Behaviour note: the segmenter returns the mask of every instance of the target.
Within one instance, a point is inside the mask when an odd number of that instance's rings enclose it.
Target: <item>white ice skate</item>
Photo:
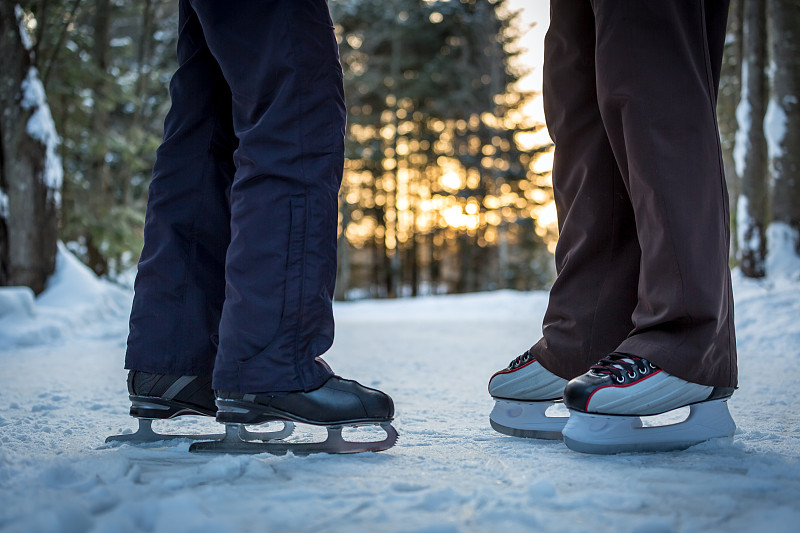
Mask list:
[[[550,416],[546,414],[547,409],[561,401],[563,391],[567,381],[549,372],[527,351],[522,355],[516,358],[504,369],[495,373],[491,378],[489,384],[489,392],[496,402],[490,414],[490,424],[496,431],[510,436],[556,440],[562,438],[562,430],[568,418],[567,416]]]
[[[611,354],[603,359],[588,372],[570,381],[564,392],[565,402],[570,411],[570,418],[563,431],[564,440],[569,449],[590,454],[610,454],[626,452],[652,452],[681,450],[702,442],[717,438],[731,438],[736,428],[726,403],[734,389],[694,384],[671,375],[644,359],[626,354]],[[685,421],[666,425],[645,427],[640,417],[665,413],[689,405],[690,413]]]

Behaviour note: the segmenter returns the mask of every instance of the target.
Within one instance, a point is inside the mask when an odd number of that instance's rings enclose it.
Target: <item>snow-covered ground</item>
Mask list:
[[[159,532],[326,531],[442,533],[492,531],[661,531],[795,532],[800,519],[800,281],[776,276],[759,283],[735,277],[741,385],[729,405],[739,428],[732,444],[706,443],[683,452],[599,457],[572,453],[561,443],[510,438],[493,432],[487,421],[492,402],[486,391],[487,377],[538,339],[547,294],[506,292],[409,300],[337,304],[337,340],[326,358],[340,374],[386,390],[395,397],[400,443],[388,452],[343,456],[190,456],[187,442],[141,447],[103,445],[105,436],[135,426],[129,417],[123,363],[130,293],[98,281],[62,249],[57,274],[46,293],[33,303],[27,295],[0,291],[0,528],[8,532],[151,531]],[[162,423],[161,429],[214,429],[214,423],[188,419]]]

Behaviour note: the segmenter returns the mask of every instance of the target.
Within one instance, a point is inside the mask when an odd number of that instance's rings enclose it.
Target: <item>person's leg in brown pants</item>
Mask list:
[[[587,412],[607,412],[604,393],[595,395],[591,407],[587,397],[597,391],[597,383],[585,381],[585,375],[614,380],[614,403],[627,405],[614,414],[636,414],[636,390],[666,390],[678,381],[697,388],[687,392],[680,388],[647,409],[659,411],[729,395],[736,383],[736,355],[730,275],[727,262],[729,244],[728,201],[721,161],[715,107],[728,6],[726,0],[593,0],[552,0],[551,21],[545,44],[544,97],[548,129],[555,143],[553,182],[561,232],[556,252],[557,279],[552,288],[541,339],[530,349],[527,359],[566,381],[592,369],[568,389],[567,406]],[[521,388],[524,365],[515,364],[498,377],[508,381],[516,371]]]
[[[674,375],[703,385],[736,386],[735,342],[728,262],[729,238],[727,193],[722,169],[715,111],[727,2],[710,0],[706,6],[696,0],[662,2],[657,0],[557,0],[552,3],[552,22],[547,38],[544,93],[548,126],[556,145],[553,179],[561,231],[556,256],[559,276],[551,292],[543,339],[532,350],[546,368],[567,380],[582,372],[611,350],[641,355]]]

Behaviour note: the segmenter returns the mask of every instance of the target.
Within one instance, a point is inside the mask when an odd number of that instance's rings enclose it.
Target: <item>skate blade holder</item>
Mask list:
[[[572,450],[589,454],[611,454],[622,453],[679,451],[712,439],[732,439],[736,426],[729,412],[726,399],[689,405],[689,415],[684,421],[666,425],[645,427],[639,416],[601,415],[571,411],[569,420],[563,431],[564,442]]]
[[[138,418],[138,427],[135,432],[109,436],[105,439],[105,443],[111,443],[116,442],[134,444],[139,444],[182,439],[206,441],[211,440],[223,439],[226,434],[163,434],[153,431],[152,426],[153,418]],[[274,440],[286,438],[295,430],[292,422],[284,421],[282,429],[268,432],[249,432],[243,425],[240,429],[242,440]]]
[[[495,404],[489,416],[492,428],[503,434],[518,437],[557,440],[562,440],[562,431],[570,416],[555,415],[549,416],[545,413],[549,408],[562,403],[551,401],[518,401],[499,399],[495,399]]]
[[[389,422],[377,424],[372,423],[358,424],[349,424],[348,427],[368,426],[381,428],[387,436],[383,439],[378,441],[356,442],[344,440],[342,433],[344,426],[324,426],[327,430],[327,438],[321,442],[285,442],[263,439],[259,442],[252,440],[246,440],[243,435],[254,434],[262,436],[262,432],[251,432],[245,429],[243,424],[231,423],[226,423],[226,433],[222,439],[193,443],[188,450],[193,453],[208,454],[252,454],[267,453],[275,455],[284,455],[290,452],[296,455],[301,456],[319,453],[342,454],[383,451],[392,447],[397,442],[398,434],[396,430]]]

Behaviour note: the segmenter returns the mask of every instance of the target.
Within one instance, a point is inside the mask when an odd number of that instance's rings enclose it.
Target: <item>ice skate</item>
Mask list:
[[[105,439],[105,443],[118,442],[136,444],[179,439],[205,440],[224,437],[222,434],[161,434],[152,429],[152,421],[170,419],[180,416],[191,415],[214,417],[217,412],[210,377],[168,375],[130,370],[128,377],[128,389],[131,402],[130,415],[139,420],[136,432],[110,436]],[[281,430],[255,435],[244,430],[240,438],[251,440],[258,439],[273,439],[284,438],[291,434],[294,426],[288,421]]]
[[[648,452],[680,450],[714,438],[731,438],[736,427],[727,407],[727,401],[733,393],[733,388],[705,386],[688,382],[667,373],[645,359],[627,354],[611,354],[601,360],[586,373],[570,381],[564,392],[565,402],[570,411],[569,421],[563,431],[564,441],[571,450],[593,454],[610,454],[626,452]],[[640,417],[665,413],[689,405],[690,413],[685,421],[666,425],[645,427]]]
[[[495,373],[489,381],[489,393],[495,399],[495,404],[490,414],[490,424],[496,431],[510,436],[556,440],[562,438],[561,432],[569,417],[563,416],[546,416],[546,410],[561,400],[563,391],[567,381],[547,371],[527,350],[523,355],[516,358],[506,368]]]
[[[196,453],[222,453],[245,454],[269,453],[279,455],[291,452],[298,456],[316,453],[354,453],[370,451],[382,451],[390,448],[396,443],[398,435],[391,423],[394,413],[393,402],[389,396],[380,391],[363,386],[354,381],[332,376],[323,386],[310,392],[292,392],[284,395],[246,394],[219,392],[216,402],[218,408],[216,420],[226,425],[226,434],[222,439],[193,443],[189,451]],[[242,438],[242,432],[245,425],[261,424],[273,421],[307,424],[326,427],[328,434],[326,440],[319,442],[278,442],[266,439],[262,442],[253,442]],[[353,426],[379,426],[387,435],[382,441],[352,442],[342,438],[342,428]],[[256,432],[250,434],[261,435]]]

